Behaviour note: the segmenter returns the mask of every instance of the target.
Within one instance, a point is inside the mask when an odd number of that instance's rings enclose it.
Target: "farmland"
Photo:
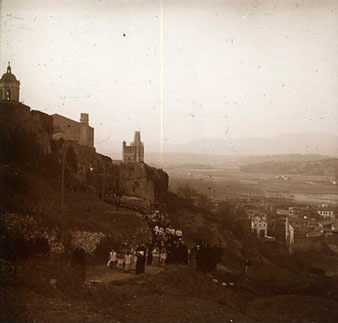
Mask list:
[[[287,175],[284,180],[277,177],[282,174],[247,173],[241,172],[239,168],[234,167],[228,168],[189,168],[181,169],[168,167],[166,170],[170,177],[170,189],[175,192],[178,187],[187,185],[212,198],[223,199],[231,196],[235,197],[248,195],[255,196],[264,196],[268,197],[293,199],[297,201],[319,203],[323,202],[330,203],[337,203],[338,186],[333,184],[334,176],[296,175]]]

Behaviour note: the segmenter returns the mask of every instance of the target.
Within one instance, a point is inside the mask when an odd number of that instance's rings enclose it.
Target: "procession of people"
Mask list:
[[[145,265],[159,266],[163,267],[167,265],[188,265],[189,261],[198,270],[204,272],[209,272],[215,269],[217,264],[220,260],[221,256],[221,249],[206,243],[202,240],[196,243],[189,249],[183,240],[183,234],[182,230],[176,229],[171,225],[168,216],[156,210],[151,214],[144,215],[151,232],[151,236],[146,244],[140,243],[136,246],[126,246],[118,252],[114,249],[110,251],[107,266],[113,269],[122,270],[127,273],[135,272],[137,274],[141,274],[145,272]]]

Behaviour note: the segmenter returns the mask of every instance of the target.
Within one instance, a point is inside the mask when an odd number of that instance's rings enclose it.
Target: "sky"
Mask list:
[[[121,151],[121,141],[132,141],[134,130],[140,130],[144,145],[162,142],[177,145],[199,138],[250,137],[269,137],[287,133],[318,132],[338,133],[338,0],[306,0],[300,1],[278,0],[155,0],[1,0],[0,5],[0,69],[4,73],[10,60],[13,72],[21,82],[20,100],[33,109],[51,114],[56,113],[78,120],[81,112],[89,113],[90,124],[95,128],[95,146],[99,152]]]

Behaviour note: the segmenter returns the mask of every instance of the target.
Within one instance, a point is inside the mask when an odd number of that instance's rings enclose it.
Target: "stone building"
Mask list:
[[[144,145],[142,141],[141,143],[140,131],[135,131],[134,137],[134,141],[128,146],[125,141],[123,141],[122,148],[122,161],[125,163],[137,163],[144,162]]]
[[[0,99],[2,100],[15,101],[19,102],[20,81],[17,80],[14,74],[12,74],[11,69],[10,62],[8,62],[7,73],[3,74],[0,80]]]
[[[94,128],[89,125],[89,117],[87,113],[81,113],[80,118],[80,122],[75,121],[60,115],[56,114],[51,115],[53,122],[53,134],[62,133],[65,139],[87,147],[94,147]]]

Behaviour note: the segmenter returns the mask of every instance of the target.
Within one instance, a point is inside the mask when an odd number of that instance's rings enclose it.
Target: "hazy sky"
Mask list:
[[[6,71],[7,61],[11,61],[12,70],[21,82],[21,100],[34,109],[38,109],[50,114],[57,113],[78,120],[81,112],[90,113],[90,124],[95,127],[95,144],[99,152],[120,151],[120,141],[132,139],[134,130],[140,130],[145,144],[160,142],[161,136],[161,75],[163,75],[163,137],[165,142],[173,144],[185,143],[195,138],[206,137],[222,138],[229,134],[234,138],[239,137],[267,136],[304,131],[338,133],[338,1],[236,0],[211,1],[201,0],[164,0],[161,14],[161,0],[77,0],[2,0],[1,5],[1,73]],[[161,38],[161,20],[163,28],[163,38]],[[163,69],[161,74],[161,52]]]

